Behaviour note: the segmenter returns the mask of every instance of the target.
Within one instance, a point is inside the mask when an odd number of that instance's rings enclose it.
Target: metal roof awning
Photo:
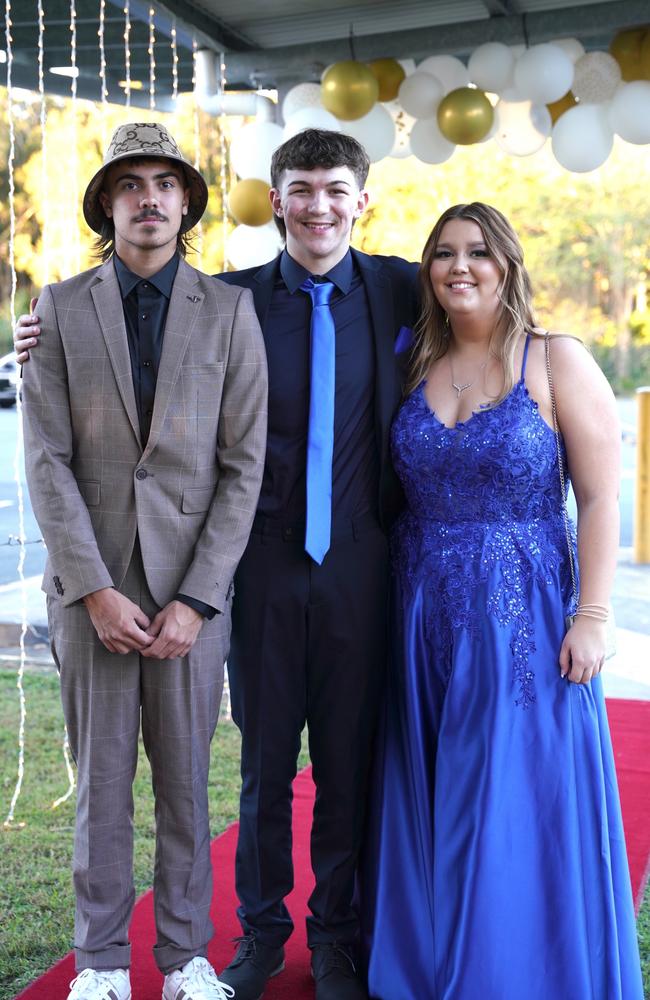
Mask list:
[[[74,0],[72,17],[70,0],[44,0],[41,36],[44,90],[69,96],[72,80],[59,72],[71,66],[73,37],[77,96],[99,101],[102,97],[102,46],[104,51],[106,97],[111,103],[125,103],[127,71],[131,82],[130,104],[149,108],[153,94],[155,108],[172,111],[174,93],[192,90],[194,46],[225,53],[227,89],[287,88],[296,81],[318,80],[325,66],[351,55],[350,34],[356,58],[363,61],[384,57],[421,59],[441,52],[465,58],[479,45],[488,41],[534,44],[565,36],[576,36],[587,49],[605,49],[617,31],[650,21],[649,0],[573,0],[568,7],[565,0],[359,0],[352,4],[336,0],[274,0],[271,4],[256,0],[166,0],[162,3],[139,0]],[[39,31],[38,0],[13,0],[11,11],[12,85],[35,90],[39,88]],[[0,39],[0,53],[0,84],[7,82],[6,40]]]

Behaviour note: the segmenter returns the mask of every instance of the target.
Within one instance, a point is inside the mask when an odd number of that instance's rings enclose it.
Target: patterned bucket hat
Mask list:
[[[153,122],[149,123],[129,123],[120,126],[115,130],[104,157],[103,165],[88,184],[83,201],[83,210],[86,221],[92,230],[101,235],[101,228],[106,218],[99,200],[106,171],[112,164],[126,158],[159,157],[176,161],[182,164],[190,192],[188,212],[183,218],[180,232],[185,233],[198,223],[206,208],[208,196],[207,185],[200,173],[184,157],[174,139],[163,125]]]

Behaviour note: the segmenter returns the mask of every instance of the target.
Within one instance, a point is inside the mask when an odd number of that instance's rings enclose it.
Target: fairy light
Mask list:
[[[18,575],[21,586],[21,601],[22,623],[20,638],[20,657],[17,678],[17,687],[19,694],[19,708],[18,755],[17,778],[8,813],[3,825],[6,829],[25,825],[15,823],[15,809],[21,792],[24,774],[26,710],[24,685],[25,659],[25,638],[27,630],[27,598],[24,571],[25,556],[24,503],[20,469],[23,450],[22,411],[19,391],[17,387],[16,396],[18,412],[18,428],[13,469],[16,486],[18,505],[18,522],[20,542],[18,565]],[[11,277],[10,300],[10,313],[12,329],[16,321],[15,305],[17,282],[15,263],[15,231],[16,227],[14,163],[15,159],[15,130],[14,126],[12,77],[13,57],[11,26],[11,0],[5,0],[5,37],[7,74],[6,79],[9,146],[7,162],[9,197],[9,237],[8,252]]]
[[[52,803],[51,807],[52,811],[56,809],[70,798],[74,792],[75,784],[75,778],[72,764],[67,731],[64,731],[63,750],[63,754],[67,772],[68,780],[68,788],[66,792]]]
[[[200,129],[199,106],[196,91],[197,59],[198,45],[195,36],[192,41],[192,89],[194,96],[194,147],[195,151],[194,162],[194,167],[198,172],[200,169]],[[202,224],[199,220],[197,227],[197,237],[198,249],[197,254],[200,269],[202,263],[203,239],[203,229]]]
[[[154,20],[155,10],[151,5],[148,10],[149,42],[148,46],[149,64],[149,107],[152,112],[155,108],[155,71],[156,67],[155,58],[155,27]]]
[[[70,0],[71,72],[71,149],[72,153],[71,174],[71,200],[73,208],[72,218],[76,220],[79,200],[78,193],[77,107],[77,23],[76,0]],[[73,269],[75,274],[80,271],[80,238],[78,225],[74,224],[73,229]]]
[[[130,11],[130,0],[125,0],[124,12],[125,18],[125,24],[123,37],[124,41],[125,69],[125,106],[130,108],[131,98],[131,76],[130,53],[130,34],[131,30]]]
[[[218,121],[220,152],[220,183],[222,218],[222,238],[223,270],[227,270],[227,236],[228,222],[227,199],[227,149],[225,129],[226,117],[223,105]],[[225,52],[220,53],[220,94],[225,96],[226,84],[226,73]]]
[[[101,92],[102,120],[102,148],[106,149],[106,119],[108,91],[106,70],[107,70],[105,47],[105,6],[106,0],[100,0],[100,4],[98,34],[100,65],[99,71]]]
[[[41,190],[46,193],[48,188],[46,126],[46,105],[44,79],[44,13],[42,0],[38,0],[38,88],[40,103],[40,112],[39,116],[41,140]],[[43,212],[42,243],[43,275],[43,283],[47,284],[49,279],[49,200],[46,194],[44,199]]]
[[[175,102],[178,97],[178,66],[179,60],[178,56],[177,41],[176,18],[174,17],[172,22],[171,33],[172,70],[172,98]]]

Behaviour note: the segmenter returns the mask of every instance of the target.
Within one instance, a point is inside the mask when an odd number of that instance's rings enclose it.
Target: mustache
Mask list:
[[[161,221],[168,221],[166,216],[155,210],[149,210],[139,213],[134,219],[135,222],[145,221],[149,219],[155,219]]]

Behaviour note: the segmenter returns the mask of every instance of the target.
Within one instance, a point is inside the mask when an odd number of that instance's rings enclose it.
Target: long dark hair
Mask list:
[[[102,208],[102,215],[101,232],[93,244],[91,250],[92,256],[104,263],[111,257],[115,250],[115,229],[113,220],[105,215]],[[196,249],[188,232],[178,232],[176,250],[184,258],[188,252],[196,252]],[[128,161],[134,165],[145,163],[160,159],[160,157],[141,156],[132,158]],[[185,187],[190,189],[190,181],[182,165],[173,160],[173,166],[179,167],[184,178]],[[101,207],[101,202],[96,194],[98,207]],[[103,187],[106,174],[102,180]]]

